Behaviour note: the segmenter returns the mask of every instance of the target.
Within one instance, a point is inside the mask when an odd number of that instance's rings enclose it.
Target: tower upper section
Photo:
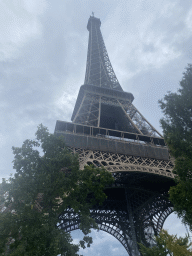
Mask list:
[[[88,84],[96,86],[110,89],[114,89],[119,91],[123,91],[120,85],[112,67],[104,42],[100,29],[101,23],[100,19],[97,18],[91,15],[88,21],[87,28],[89,32],[89,38],[88,49],[87,60],[86,71],[85,80],[84,84]]]
[[[88,48],[86,72],[84,85],[81,86],[71,119],[73,123],[96,127],[100,127],[108,129],[130,132],[131,133],[150,136],[161,136],[157,130],[149,123],[135,107],[132,103],[134,98],[132,94],[127,92],[124,92],[119,83],[114,72],[110,61],[107,52],[100,29],[101,23],[100,19],[91,16],[88,21],[87,28],[89,32],[89,41]]]
[[[169,156],[163,137],[145,118],[132,103],[134,99],[132,93],[124,92],[121,87],[115,75],[108,56],[100,30],[101,23],[100,19],[90,16],[87,27],[89,32],[89,40],[86,71],[85,82],[80,89],[72,116],[72,123],[68,122],[57,121],[55,133],[65,137],[66,145],[76,148],[105,152],[114,154],[118,154],[118,162],[120,153],[125,160],[125,155],[134,156],[138,157],[137,160],[128,160],[130,166],[141,161],[140,157],[145,157],[144,164],[150,167],[147,169],[143,168],[142,172],[148,172],[159,173],[156,168],[161,168],[155,159],[168,160]],[[109,165],[111,169],[111,158],[108,158]],[[148,159],[154,158],[150,165]],[[121,167],[125,168],[127,162]],[[164,164],[162,168],[167,168]],[[131,172],[134,169],[130,167]],[[118,168],[118,171],[123,170]],[[139,168],[134,170],[139,171]],[[170,172],[170,177],[173,177]],[[117,165],[119,166],[119,161]]]

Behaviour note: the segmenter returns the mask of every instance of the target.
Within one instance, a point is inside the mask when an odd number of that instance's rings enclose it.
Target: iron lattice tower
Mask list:
[[[87,28],[89,32],[89,39],[85,81],[80,90],[72,116],[72,122],[57,121],[55,129],[55,134],[63,136],[66,144],[73,152],[79,154],[79,160],[81,170],[87,164],[92,164],[96,166],[102,166],[113,174],[115,182],[111,188],[106,188],[107,199],[102,206],[95,205],[91,211],[91,215],[96,221],[100,229],[109,233],[118,239],[125,248],[130,256],[135,256],[140,255],[138,250],[137,241],[149,246],[154,244],[154,234],[158,235],[167,217],[173,210],[172,206],[167,197],[167,193],[170,186],[174,184],[173,179],[174,176],[172,172],[173,164],[169,157],[169,153],[162,136],[143,116],[132,103],[134,98],[131,93],[124,92],[117,79],[109,59],[100,29],[101,23],[99,19],[91,15],[88,22]],[[79,228],[80,221],[78,215],[74,214],[73,209],[69,209],[60,215],[60,227],[67,231],[71,231]]]

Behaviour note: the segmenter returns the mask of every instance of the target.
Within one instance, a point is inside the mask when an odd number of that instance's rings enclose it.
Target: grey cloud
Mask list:
[[[9,173],[13,172],[11,162],[13,158],[11,146],[20,146],[25,139],[33,138],[38,124],[43,123],[52,133],[57,119],[69,121],[74,107],[79,88],[84,83],[88,37],[88,32],[86,28],[87,22],[91,12],[95,11],[95,16],[100,18],[102,23],[101,28],[110,58],[117,76],[124,90],[132,92],[135,97],[134,104],[151,123],[160,130],[159,121],[162,115],[157,102],[168,90],[175,91],[178,87],[185,66],[190,63],[192,58],[190,17],[187,24],[186,19],[191,7],[191,1],[161,1],[161,4],[154,4],[154,1],[145,1],[145,6],[139,1],[118,1],[112,0],[92,1],[86,0],[76,1],[72,0],[68,1],[58,0],[56,4],[54,0],[40,2],[46,2],[38,13],[38,1],[34,0],[32,7],[19,5],[14,6],[10,5],[6,6],[10,19],[17,17],[28,25],[14,23],[15,32],[8,19],[0,20],[0,26],[4,28],[3,32],[7,32],[7,36],[0,38],[0,52],[4,53],[0,60],[0,115],[1,119],[0,132],[1,149],[0,158],[0,177],[8,177]],[[15,39],[15,34],[18,26],[20,38]],[[19,14],[23,7],[26,15]],[[167,50],[169,54],[164,53],[163,49]],[[6,11],[2,7],[0,12]]]

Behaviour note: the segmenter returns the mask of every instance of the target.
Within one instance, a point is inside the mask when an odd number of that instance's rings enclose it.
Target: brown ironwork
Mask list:
[[[89,34],[89,39],[86,70],[84,85],[81,86],[72,116],[72,122],[57,121],[55,129],[55,134],[64,138],[66,144],[71,151],[79,155],[80,170],[83,170],[84,166],[92,164],[97,167],[103,167],[114,175],[115,182],[110,188],[106,188],[107,199],[102,206],[98,205],[93,206],[91,210],[91,215],[97,222],[99,229],[106,231],[118,239],[125,248],[130,256],[136,256],[140,255],[138,248],[137,241],[151,247],[154,243],[154,235],[158,235],[167,217],[174,209],[168,199],[167,193],[171,185],[174,185],[173,162],[170,158],[168,149],[161,134],[151,125],[133,104],[134,96],[130,93],[124,92],[113,70],[103,39],[100,29],[101,21],[93,15],[89,19],[87,27]],[[71,231],[79,228],[80,221],[78,214],[74,213],[73,209],[68,209],[60,215],[58,226],[66,231]]]

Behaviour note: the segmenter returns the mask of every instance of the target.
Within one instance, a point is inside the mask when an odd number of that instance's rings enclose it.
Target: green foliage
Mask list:
[[[79,247],[91,246],[92,238],[88,236],[91,228],[97,227],[93,219],[90,218],[90,206],[96,203],[102,204],[106,197],[104,192],[104,188],[112,183],[113,179],[110,173],[102,169],[91,166],[86,166],[83,171],[79,171],[79,166],[78,157],[70,153],[65,147],[63,139],[50,134],[44,126],[40,125],[37,131],[35,140],[26,140],[20,148],[13,147],[15,175],[6,182],[5,179],[0,186],[0,195],[1,205],[7,206],[5,211],[1,206],[0,219],[0,252],[2,256],[5,251],[11,256],[35,256],[40,256],[44,255],[49,256],[60,255],[71,256],[77,255]],[[72,238],[69,234],[57,228],[58,216],[68,208],[73,208],[75,212],[79,214],[81,221],[81,229],[85,235],[82,241],[77,245],[72,244]]]
[[[141,252],[143,256],[188,256],[192,255],[192,252],[190,248],[188,248],[192,245],[189,242],[188,236],[187,236],[183,238],[181,237],[177,238],[177,236],[171,235],[168,234],[166,230],[162,230],[159,235],[160,236],[155,237],[156,243],[156,245],[150,248],[146,247],[142,244],[139,244],[140,248],[140,252]]]
[[[180,83],[181,88],[179,89],[177,93],[173,93],[169,92],[164,98],[164,100],[159,101],[162,110],[165,116],[161,121],[161,123],[164,133],[164,137],[169,146],[172,154],[175,158],[182,157],[190,159],[192,154],[192,95],[192,65],[188,65],[182,79]]]
[[[165,140],[169,148],[172,155],[175,159],[175,166],[174,171],[177,175],[176,181],[177,185],[171,188],[169,192],[170,196],[170,200],[173,202],[174,208],[177,213],[179,217],[182,217],[183,221],[189,225],[192,231],[192,163],[192,66],[191,64],[187,67],[180,84],[180,88],[177,93],[173,93],[169,92],[164,98],[163,100],[159,101],[162,110],[165,116],[161,121],[162,126]]]

